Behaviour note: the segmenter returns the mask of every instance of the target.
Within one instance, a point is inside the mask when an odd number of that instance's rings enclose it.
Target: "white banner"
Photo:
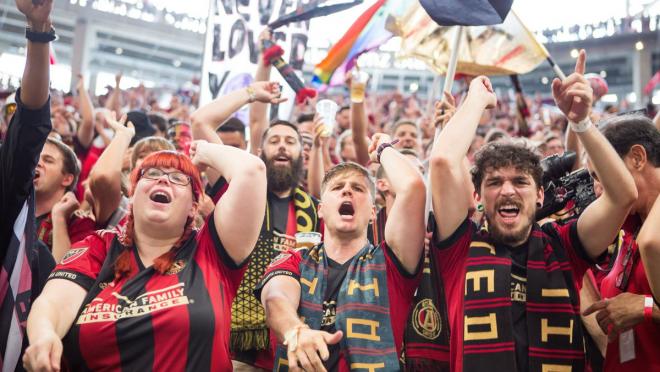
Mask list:
[[[209,21],[204,58],[201,104],[207,103],[213,99],[232,91],[245,87],[253,81],[259,54],[258,36],[268,24],[284,15],[295,11],[299,5],[311,3],[321,3],[321,0],[211,0]],[[309,21],[290,24],[273,31],[273,39],[285,52],[284,57],[296,71],[301,71],[303,64],[303,57],[306,49]],[[284,88],[283,94],[290,99],[279,106],[280,118],[287,119],[293,106],[295,94],[280,77],[278,72],[272,71],[271,79],[280,81]],[[247,125],[247,106],[237,114]]]

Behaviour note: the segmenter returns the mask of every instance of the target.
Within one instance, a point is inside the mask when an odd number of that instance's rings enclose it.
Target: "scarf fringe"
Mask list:
[[[269,333],[268,329],[255,329],[251,330],[232,330],[231,334],[230,345],[231,351],[265,350],[269,349],[270,345]]]

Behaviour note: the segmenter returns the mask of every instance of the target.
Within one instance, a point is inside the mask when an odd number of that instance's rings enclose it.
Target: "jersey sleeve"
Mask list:
[[[71,281],[79,285],[87,291],[93,286],[107,256],[111,241],[110,237],[103,237],[93,233],[83,240],[73,244],[71,248],[65,255],[49,276],[47,280],[56,279],[63,279]]]
[[[261,297],[261,291],[268,282],[275,277],[280,276],[288,276],[298,280],[300,279],[300,267],[301,257],[300,252],[292,250],[288,250],[281,253],[273,259],[267,268],[262,278],[255,288],[254,290],[254,294],[259,300]]]
[[[97,228],[95,220],[90,217],[85,215],[79,216],[74,216],[68,225],[69,238],[72,244],[85,239],[88,236],[94,233]]]
[[[50,117],[50,98],[41,108],[33,110],[24,106],[21,100],[21,89],[19,88],[15,95],[17,108],[9,123],[4,141],[0,147],[0,260],[4,260],[5,253],[13,234],[14,224],[22,209],[25,202],[32,191],[34,174],[43,146],[52,127]]]
[[[564,249],[568,259],[572,266],[575,277],[580,279],[576,280],[581,283],[581,279],[587,270],[594,264],[601,263],[606,259],[607,251],[604,252],[603,256],[595,260],[591,259],[587,253],[580,240],[577,229],[577,219],[574,219],[567,223],[562,225],[555,222],[547,223],[542,226],[544,232],[559,239],[560,244]]]
[[[238,264],[232,259],[222,243],[217,231],[212,212],[207,218],[206,222],[197,235],[197,241],[200,249],[205,250],[209,257],[218,264],[234,294],[238,289],[248,265],[249,258]]]
[[[394,285],[399,293],[403,295],[412,297],[418,285],[421,278],[421,270],[424,259],[424,254],[420,254],[420,260],[416,268],[414,273],[408,273],[396,255],[385,241],[380,245],[385,254],[388,275],[390,275],[394,280],[388,283],[388,285]]]

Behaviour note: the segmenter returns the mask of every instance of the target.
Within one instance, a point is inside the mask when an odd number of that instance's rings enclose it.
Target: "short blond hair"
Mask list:
[[[366,179],[368,189],[372,197],[372,201],[375,200],[375,195],[376,189],[375,184],[371,176],[369,171],[364,167],[356,163],[352,162],[343,162],[338,164],[329,170],[325,175],[322,182],[321,187],[321,195],[323,195],[329,183],[334,179],[340,176],[351,173],[355,173],[362,176]]]

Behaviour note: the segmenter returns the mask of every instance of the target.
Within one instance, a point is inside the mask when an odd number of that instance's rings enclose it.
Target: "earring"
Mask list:
[[[477,204],[477,210],[478,212],[482,212],[484,211],[484,207],[483,204],[479,203],[481,204]]]
[[[540,202],[537,202],[536,205],[538,209],[539,207],[539,209],[544,205]]]

